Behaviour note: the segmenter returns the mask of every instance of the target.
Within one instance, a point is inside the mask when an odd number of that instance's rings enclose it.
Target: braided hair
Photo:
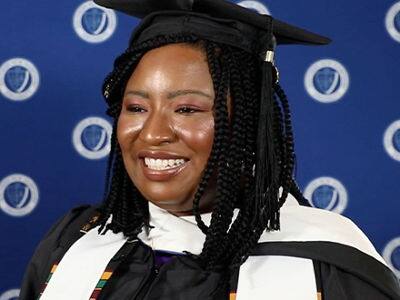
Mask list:
[[[259,57],[234,47],[204,40],[192,35],[168,35],[157,37],[139,44],[134,44],[115,60],[113,71],[106,78],[103,87],[103,93],[108,104],[107,114],[114,118],[113,131],[111,138],[111,151],[108,162],[104,198],[99,221],[100,226],[99,233],[110,229],[114,232],[123,232],[128,238],[135,238],[143,228],[150,228],[149,219],[148,202],[141,194],[130,179],[124,167],[121,151],[116,136],[118,118],[121,110],[123,91],[130,76],[143,55],[149,50],[173,43],[185,43],[202,50],[206,55],[215,92],[214,107],[214,140],[210,156],[199,183],[193,201],[193,212],[199,228],[207,235],[201,254],[196,257],[205,270],[214,270],[238,266],[246,260],[264,230],[279,230],[279,225],[272,228],[260,221],[259,211],[255,209],[255,178],[256,146],[261,77]],[[275,204],[278,208],[283,205],[289,193],[293,194],[301,204],[306,203],[293,177],[295,161],[293,135],[289,105],[285,94],[279,85],[275,83],[272,112],[272,142],[276,159],[277,173],[273,180],[282,190]],[[215,205],[209,227],[202,221],[200,213],[200,202],[211,177],[217,169]],[[229,93],[232,107],[230,115],[228,114],[227,99]],[[111,223],[106,223],[111,214],[113,216]],[[234,220],[234,210],[239,209]]]

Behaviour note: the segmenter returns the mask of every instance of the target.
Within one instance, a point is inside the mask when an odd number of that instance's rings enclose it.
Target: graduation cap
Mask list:
[[[191,16],[206,19],[211,25],[219,24],[220,31],[218,35],[216,28],[212,30],[215,35],[215,41],[230,40],[223,35],[232,33],[236,28],[236,34],[240,34],[241,29],[246,34],[248,29],[245,25],[249,25],[262,31],[270,31],[272,26],[273,34],[278,44],[299,44],[322,45],[330,43],[330,39],[322,36],[288,24],[275,19],[268,15],[263,15],[254,11],[233,3],[221,0],[93,0],[99,5],[119,11],[138,18],[143,19],[142,25],[137,31],[137,36],[141,33],[145,34],[142,39],[150,37],[153,34],[157,34],[156,26],[159,30],[158,34],[163,34],[167,29],[171,30],[169,20],[176,24],[175,30],[181,25],[192,25],[186,17]],[[182,29],[182,31],[194,30],[202,36],[207,33],[194,21],[195,28],[187,27]],[[231,41],[226,43],[232,44],[237,41],[237,36],[231,36]],[[157,18],[157,16],[169,16],[173,18]],[[143,33],[144,29],[150,29],[153,24],[154,28]],[[248,39],[247,35],[242,35],[241,38]],[[182,19],[179,16],[187,16]],[[251,33],[250,38],[255,35]],[[202,22],[204,26],[207,23]],[[209,33],[206,37],[210,37]]]
[[[277,70],[274,65],[274,53],[276,44],[285,44],[322,45],[330,43],[330,39],[275,19],[269,15],[264,15],[225,0],[93,0],[96,4],[125,13],[131,16],[142,19],[138,26],[134,30],[130,39],[130,45],[134,45],[159,36],[178,35],[189,35],[220,44],[224,44],[242,49],[247,52],[258,56],[260,61],[260,69],[262,75],[257,136],[256,170],[255,174],[256,186],[256,211],[260,210],[259,219],[265,224],[268,229],[279,229],[279,208],[285,199],[279,197],[279,187],[273,187],[274,181],[278,177],[272,139],[272,113],[274,89],[280,88],[277,84],[279,78]],[[106,101],[110,104],[110,92],[106,87],[105,92]],[[252,220],[259,223],[260,220]]]

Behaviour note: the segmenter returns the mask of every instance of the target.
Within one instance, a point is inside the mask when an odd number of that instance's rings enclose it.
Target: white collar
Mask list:
[[[139,239],[154,250],[162,250],[172,252],[183,253],[183,251],[188,251],[197,255],[201,253],[202,247],[205,240],[205,235],[198,227],[194,216],[184,216],[178,217],[159,207],[149,202],[150,225],[153,226],[147,234],[144,229],[138,236]],[[207,226],[210,224],[211,218],[211,213],[201,214],[202,219]]]
[[[176,216],[161,208],[149,202],[150,224],[153,227],[147,235],[143,230],[137,237],[154,250],[161,250],[180,253],[187,251],[197,255],[201,253],[205,239],[205,235],[198,227],[194,216]],[[299,206],[299,205],[293,196],[289,195],[283,207],[290,207]],[[200,215],[204,223],[208,226],[211,220],[211,213],[205,213]],[[235,220],[240,210],[235,209],[233,219]]]

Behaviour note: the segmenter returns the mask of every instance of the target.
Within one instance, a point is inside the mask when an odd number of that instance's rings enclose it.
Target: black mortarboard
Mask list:
[[[330,39],[310,32],[275,19],[268,15],[262,15],[254,11],[223,0],[93,0],[99,5],[119,11],[135,17],[143,19],[141,23],[136,29],[130,41],[135,41],[139,42],[158,35],[180,33],[192,33],[198,36],[215,42],[219,42],[238,47],[248,51],[255,50],[260,41],[260,36],[263,32],[267,33],[272,29],[277,44],[300,44],[321,45],[330,43]]]
[[[277,170],[274,151],[272,121],[273,93],[281,89],[277,84],[277,71],[274,67],[274,51],[276,44],[289,44],[322,45],[330,43],[330,39],[280,21],[268,15],[264,15],[225,0],[93,0],[99,5],[116,10],[141,19],[140,23],[135,29],[130,40],[130,46],[152,39],[158,36],[179,35],[190,35],[206,40],[239,48],[260,57],[260,68],[262,76],[257,134],[257,146],[255,179],[256,183],[255,200],[255,208],[256,219],[252,221],[264,224],[267,229],[279,229],[279,208],[287,196],[279,198],[279,186],[276,186],[276,179],[279,175]],[[112,101],[112,89],[106,87],[104,92],[107,101],[110,106]],[[294,146],[289,144],[289,148]]]

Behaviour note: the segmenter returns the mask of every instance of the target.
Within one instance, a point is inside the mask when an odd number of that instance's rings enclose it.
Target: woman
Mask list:
[[[351,221],[336,214],[299,205],[306,204],[293,177],[294,158],[293,139],[288,102],[278,83],[278,74],[273,64],[273,56],[276,43],[326,44],[329,40],[221,0],[171,1],[103,0],[96,3],[144,18],[133,35],[128,50],[115,60],[114,69],[106,79],[103,90],[109,108],[107,112],[114,120],[105,199],[100,207],[82,206],[71,211],[54,226],[40,244],[28,268],[21,293],[23,299],[237,299],[400,299],[398,282],[369,241]]]

